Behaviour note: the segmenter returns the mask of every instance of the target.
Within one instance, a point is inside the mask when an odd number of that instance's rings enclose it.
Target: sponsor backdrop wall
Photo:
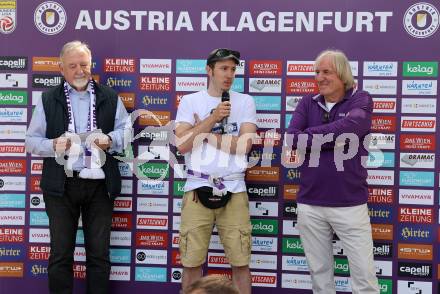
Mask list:
[[[44,91],[60,82],[57,56],[63,43],[75,39],[87,41],[93,50],[93,69],[96,80],[115,89],[130,112],[140,108],[155,112],[157,120],[143,114],[134,125],[136,138],[120,166],[123,177],[123,190],[115,205],[111,246],[113,293],[141,292],[160,293],[178,293],[181,277],[178,249],[178,234],[185,170],[182,159],[169,142],[171,135],[168,128],[162,126],[175,118],[177,106],[182,95],[206,88],[205,58],[213,48],[229,47],[240,51],[243,57],[232,89],[253,95],[257,106],[259,133],[251,158],[259,163],[247,172],[248,188],[253,229],[251,270],[254,293],[310,293],[311,284],[306,261],[296,227],[296,199],[300,173],[295,167],[295,153],[282,148],[282,136],[301,95],[318,91],[313,76],[312,60],[324,48],[339,48],[347,53],[360,88],[370,91],[374,100],[373,131],[368,162],[370,193],[369,204],[373,230],[375,260],[382,293],[437,293],[439,286],[439,176],[437,119],[438,63],[440,56],[439,1],[327,1],[323,0],[221,1],[192,0],[184,1],[50,1],[0,0],[0,292],[7,293],[45,292],[49,249],[48,222],[39,185],[42,163],[41,158],[24,154],[25,132],[34,107]],[[348,263],[341,242],[334,238],[336,285],[340,292],[350,292]],[[206,272],[230,275],[218,236],[214,232],[208,255]],[[84,290],[85,266],[84,238],[80,227],[77,236],[74,271],[77,289]],[[163,181],[151,181],[162,174],[166,175]],[[178,163],[171,169],[168,162],[175,159]],[[263,154],[263,145],[272,150]]]

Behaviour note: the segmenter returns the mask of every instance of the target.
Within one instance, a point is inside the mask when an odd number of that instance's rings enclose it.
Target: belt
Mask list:
[[[104,179],[95,179],[83,178],[79,177],[80,171],[77,171],[73,170],[72,173],[72,177],[67,177],[67,180],[71,180],[75,179],[76,180],[93,181],[100,181]]]
[[[216,195],[222,195],[218,193],[221,193],[226,192],[226,188],[222,181],[244,180],[244,174],[240,173],[236,173],[228,175],[221,177],[219,177],[202,173],[188,169],[186,174],[190,175],[207,180],[212,187],[214,188],[213,190],[213,194]],[[187,180],[189,179],[191,178],[187,178]]]

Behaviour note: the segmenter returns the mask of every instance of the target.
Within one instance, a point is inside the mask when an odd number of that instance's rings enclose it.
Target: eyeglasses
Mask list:
[[[208,65],[216,61],[222,60],[225,59],[230,58],[234,59],[237,64],[238,64],[240,56],[240,52],[232,50],[225,48],[219,48],[210,53],[209,57],[208,55],[207,63]]]
[[[321,118],[322,123],[329,123],[330,121],[330,116],[328,112],[323,112],[323,114]]]
[[[240,57],[240,52],[224,48],[219,48],[221,49],[217,49],[213,56],[221,58],[223,58],[231,55],[239,59]]]

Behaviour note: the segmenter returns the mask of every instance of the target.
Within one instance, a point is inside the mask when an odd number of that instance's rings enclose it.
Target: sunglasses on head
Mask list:
[[[240,60],[240,52],[232,50],[225,48],[221,48],[212,52],[209,56],[207,62],[206,60],[206,64],[210,64],[216,61],[221,60],[228,58],[233,58],[235,61],[235,63],[238,63],[238,60]]]
[[[239,59],[240,57],[240,52],[224,48],[219,48],[221,49],[217,49],[217,51],[212,55],[217,57],[221,57],[220,58],[226,57],[231,55]]]

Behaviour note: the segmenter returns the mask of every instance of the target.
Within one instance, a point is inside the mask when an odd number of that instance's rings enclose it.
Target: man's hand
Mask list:
[[[229,116],[231,111],[231,104],[229,101],[226,101],[219,103],[212,113],[213,117],[215,118],[216,122],[219,122],[224,118]]]
[[[60,136],[60,137],[53,139],[53,148],[56,153],[63,153],[69,150],[71,146],[71,139],[64,136]]]
[[[111,147],[112,143],[111,137],[108,135],[104,134],[100,134],[98,138],[94,140],[94,144],[99,148],[105,151],[109,149]]]

